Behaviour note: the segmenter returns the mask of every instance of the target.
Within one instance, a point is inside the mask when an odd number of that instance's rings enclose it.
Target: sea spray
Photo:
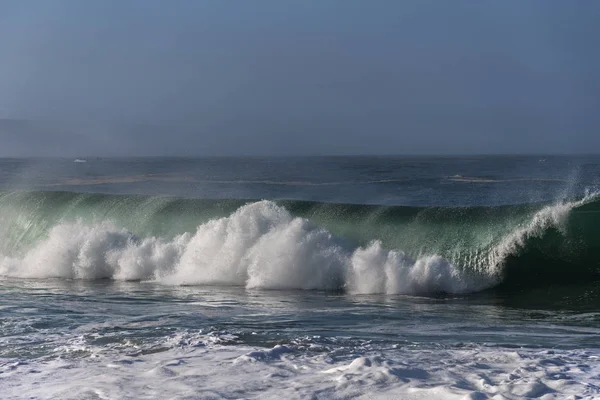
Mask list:
[[[93,225],[77,222],[63,222],[51,229],[47,238],[38,243],[21,258],[5,257],[0,266],[0,274],[11,277],[81,279],[155,280],[169,284],[188,285],[232,285],[266,289],[316,289],[329,290],[346,289],[355,293],[425,293],[442,291],[460,292],[474,289],[463,284],[462,274],[450,263],[438,256],[412,260],[396,251],[383,250],[377,241],[365,248],[351,248],[340,239],[306,219],[292,216],[287,210],[268,200],[245,205],[228,217],[219,218],[200,225],[194,234],[185,233],[169,240],[153,237],[141,239],[109,222]]]
[[[530,250],[529,242],[534,239],[539,240],[553,230],[570,240],[569,219],[572,210],[596,202],[596,197],[592,195],[579,201],[543,206],[529,216],[510,230],[502,229],[476,247],[465,244],[460,235],[468,236],[470,223],[475,231],[481,232],[482,222],[473,223],[473,215],[480,210],[461,210],[465,232],[459,231],[449,238],[455,241],[430,247],[419,245],[414,248],[386,248],[385,243],[376,236],[363,243],[339,235],[307,218],[295,216],[285,207],[272,201],[249,202],[227,216],[211,218],[197,225],[196,230],[172,235],[144,235],[128,230],[107,214],[96,213],[93,218],[75,217],[65,211],[57,216],[44,211],[55,219],[40,218],[39,225],[51,227],[26,246],[15,246],[15,251],[4,250],[0,260],[0,275],[8,277],[80,279],[151,280],[174,285],[225,285],[267,289],[298,289],[343,290],[354,293],[420,294],[473,292],[495,286],[504,280],[507,262]],[[408,220],[392,221],[400,232],[409,232],[411,227],[423,234],[425,226],[433,236],[436,226],[452,227],[446,216],[439,220],[431,220],[431,210],[424,209]],[[35,218],[39,218],[40,210],[33,208],[26,214],[15,205],[10,211],[13,222],[25,220],[24,231],[16,235],[22,238],[36,227]],[[153,206],[147,220],[164,219],[156,201],[147,198],[142,201]],[[81,211],[84,200],[75,197],[69,207]],[[549,248],[538,257],[561,258],[561,253],[549,254],[556,249]],[[351,221],[359,229],[366,221],[372,223],[374,217],[367,215],[363,221]],[[102,210],[103,201],[97,201],[86,210]],[[113,205],[128,199],[107,196]],[[353,219],[337,215],[339,225]],[[533,267],[522,265],[523,274]],[[428,237],[429,243],[436,243],[436,237]],[[438,241],[448,240],[448,236],[440,236]],[[587,249],[595,250],[592,242]],[[336,205],[321,205],[325,209]]]

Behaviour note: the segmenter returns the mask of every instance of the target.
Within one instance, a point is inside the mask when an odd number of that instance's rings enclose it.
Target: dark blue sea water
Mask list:
[[[236,158],[223,157],[198,159],[184,158],[90,159],[83,163],[74,163],[72,159],[3,159],[1,163],[0,182],[3,189],[15,188],[123,194],[165,195],[198,198],[287,199],[349,203],[428,206],[435,205],[483,205],[514,204],[554,200],[569,195],[575,195],[600,185],[600,156],[482,156],[448,157],[366,157]]]
[[[77,159],[0,159],[0,392],[3,398],[366,398],[439,399],[532,398],[600,398],[600,197],[600,156],[473,156],[465,157],[389,157]]]

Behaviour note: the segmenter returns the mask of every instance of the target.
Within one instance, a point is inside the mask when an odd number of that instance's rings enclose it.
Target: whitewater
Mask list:
[[[268,200],[246,203],[227,216],[214,218],[198,225],[194,231],[177,234],[170,238],[155,236],[140,237],[101,213],[105,204],[120,210],[120,205],[132,200],[124,196],[96,197],[66,193],[26,193],[14,192],[0,195],[0,203],[6,207],[1,214],[4,225],[17,240],[12,243],[12,249],[21,247],[30,231],[39,232],[39,223],[47,231],[40,240],[34,241],[16,256],[7,248],[0,261],[0,276],[18,278],[102,279],[152,281],[177,285],[226,285],[268,289],[340,290],[360,294],[422,294],[475,292],[498,285],[504,278],[507,259],[517,257],[526,250],[528,240],[543,238],[551,229],[568,239],[568,214],[574,209],[597,201],[597,194],[588,194],[580,200],[540,206],[538,210],[523,213],[521,220],[506,228],[493,224],[489,239],[472,245],[456,232],[440,247],[441,236],[436,221],[424,223],[420,221],[429,210],[425,209],[396,224],[399,231],[407,225],[422,232],[431,223],[438,232],[426,231],[437,242],[438,254],[433,246],[413,249],[411,257],[403,248],[386,249],[376,236],[361,247],[336,235],[306,218],[293,216],[285,207]],[[158,200],[161,210],[179,199],[136,198],[137,208],[142,207],[147,224],[154,224],[162,211],[155,209]],[[40,208],[56,209],[57,203],[66,210],[80,207],[89,215],[103,215],[101,220],[96,216],[86,222],[76,214],[59,217],[51,226],[40,214]],[[341,213],[346,205],[313,204],[329,213]],[[199,203],[198,207],[218,209],[218,203]],[[461,219],[466,210],[448,209],[444,213],[458,212]],[[22,206],[27,201],[33,203],[33,207]],[[84,201],[91,203],[88,207],[82,207]],[[478,227],[471,222],[469,228]],[[369,214],[366,221],[374,219]]]
[[[364,398],[441,399],[600,398],[600,290],[600,199],[595,188],[600,164],[594,159],[549,159],[541,169],[536,158],[483,158],[474,160],[419,158],[326,158],[287,161],[279,159],[176,159],[88,160],[87,164],[53,160],[38,174],[40,161],[0,161],[9,174],[0,181],[0,390],[3,398]],[[27,171],[28,187],[23,187],[22,171]],[[573,180],[573,163],[578,165],[577,179]],[[521,199],[526,188],[528,201]]]
[[[351,250],[329,232],[302,218],[294,218],[283,208],[268,200],[244,205],[230,216],[210,221],[199,226],[194,233],[185,233],[168,240],[154,237],[139,238],[109,222],[91,225],[80,222],[61,223],[51,228],[47,238],[27,252],[22,258],[4,257],[0,269],[0,274],[7,277],[35,278],[149,280],[178,285],[230,285],[269,289],[316,289],[327,290],[346,289],[352,293],[429,293],[438,291],[459,292],[477,289],[467,286],[467,280],[457,268],[442,258],[434,255],[414,260],[401,251],[382,249],[380,242],[373,242],[368,247]]]

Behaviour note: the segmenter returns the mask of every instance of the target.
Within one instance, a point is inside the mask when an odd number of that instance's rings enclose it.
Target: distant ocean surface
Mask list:
[[[0,159],[0,399],[236,399],[240,398],[305,399],[600,399],[600,156],[465,156],[457,157],[158,158]]]

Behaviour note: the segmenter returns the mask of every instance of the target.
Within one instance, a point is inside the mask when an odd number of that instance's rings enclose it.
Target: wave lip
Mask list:
[[[359,294],[381,293],[400,294],[464,293],[478,291],[498,285],[517,286],[521,283],[560,281],[559,268],[575,268],[588,280],[599,275],[600,243],[593,240],[598,225],[593,223],[600,215],[597,196],[591,195],[581,200],[545,206],[535,211],[528,209],[451,209],[445,210],[372,208],[357,212],[343,205],[292,204],[291,211],[314,215],[318,223],[309,218],[293,215],[287,207],[266,200],[245,204],[226,216],[210,218],[191,231],[172,235],[138,235],[120,227],[117,222],[101,218],[93,221],[76,218],[57,218],[46,232],[20,251],[4,251],[0,258],[0,277],[32,278],[149,280],[172,285],[227,285],[263,289],[296,289],[339,290]],[[22,211],[3,207],[0,198],[0,218],[20,222],[9,226],[25,230],[18,237],[24,236],[38,224],[46,226],[49,221],[37,219],[37,209],[26,219]],[[355,230],[372,229],[376,234],[362,243],[332,232],[345,230],[349,223]],[[396,234],[396,239],[410,244],[403,249],[390,249],[377,234],[390,231]],[[164,204],[159,206],[148,200],[144,200],[153,212],[149,218],[163,221]],[[438,248],[423,246],[419,241],[423,238]],[[70,207],[79,208],[84,200],[78,198]],[[502,222],[505,213],[516,221]],[[444,236],[444,229],[453,234]],[[99,207],[96,200],[91,206]]]

